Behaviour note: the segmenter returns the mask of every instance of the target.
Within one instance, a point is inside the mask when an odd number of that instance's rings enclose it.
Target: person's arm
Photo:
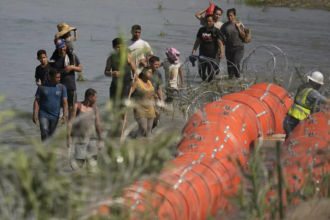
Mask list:
[[[241,22],[237,22],[236,25],[236,26],[239,32],[239,36],[243,39],[246,37],[244,30],[245,29],[242,30],[241,26],[243,26]]]
[[[111,56],[109,57],[108,58],[106,62],[106,65],[104,73],[105,76],[110,77],[112,76],[111,67]]]
[[[162,110],[165,110],[164,105],[165,107],[163,96],[162,90],[160,85],[158,88],[158,91],[157,92],[161,101],[161,106]]]
[[[183,73],[181,67],[179,67],[179,74],[181,82],[181,88],[184,88],[184,80]]]
[[[74,57],[75,55],[76,66],[72,65],[67,66],[64,70],[66,74],[67,73],[68,73],[73,70],[77,72],[82,72],[83,70],[82,66],[79,59],[75,54]]]
[[[75,29],[74,32],[74,41],[77,41],[77,29]]]
[[[134,73],[133,81],[136,81],[138,77],[138,74],[134,59],[133,60],[133,56],[131,54],[127,54],[128,58],[128,61]]]
[[[39,85],[37,86],[41,85],[41,82],[39,82],[38,74],[37,73],[37,69],[39,68],[36,68],[35,73],[35,79],[36,85]]]
[[[219,51],[219,55],[220,59],[223,59],[224,57],[224,50],[223,43],[218,37],[217,41],[218,39]]]
[[[195,55],[196,51],[198,48],[201,42],[201,40],[197,37],[195,42],[194,45],[192,52],[193,55]]]
[[[34,104],[33,107],[33,123],[34,123],[36,124],[38,120],[38,113],[40,101],[40,98],[35,98]]]
[[[205,10],[202,10],[196,13],[195,15],[197,19],[201,20],[202,16],[201,15],[206,12],[207,9],[203,9]]]
[[[63,98],[62,101],[63,99],[63,115],[61,119],[62,120],[62,124],[65,124],[66,123],[66,119],[68,112],[68,103],[67,98]]]

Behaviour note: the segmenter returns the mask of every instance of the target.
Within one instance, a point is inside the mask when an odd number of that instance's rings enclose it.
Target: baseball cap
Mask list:
[[[64,40],[61,38],[56,39],[54,40],[56,48],[57,49],[64,47],[66,45]]]

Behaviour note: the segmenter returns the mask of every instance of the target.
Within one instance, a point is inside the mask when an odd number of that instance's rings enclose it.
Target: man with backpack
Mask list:
[[[73,117],[68,123],[67,143],[70,150],[70,163],[73,170],[77,169],[82,168],[85,162],[88,170],[93,172],[96,164],[97,160],[98,149],[102,148],[104,144],[102,140],[102,129],[98,109],[95,105],[97,98],[97,93],[94,89],[88,88],[85,93],[85,98],[83,102],[77,102],[77,110],[73,113]]]
[[[55,39],[55,44],[57,51],[57,53],[54,52],[49,62],[52,67],[60,70],[61,76],[61,83],[66,87],[68,95],[69,117],[71,120],[72,113],[76,111],[77,105],[76,106],[77,100],[76,86],[75,79],[75,71],[82,72],[82,67],[80,62],[77,56],[72,51],[68,51],[66,44],[64,40],[60,38]]]
[[[63,103],[63,111],[64,113],[62,119],[63,125],[66,121],[66,115],[68,110],[67,95],[67,91],[65,86],[59,83],[61,75],[58,71],[54,69],[50,69],[49,74],[49,80],[43,85],[39,85],[36,93],[35,98],[33,109],[33,122],[36,124],[39,118],[39,121],[42,141],[44,141],[48,138],[53,135],[56,129],[59,119],[60,108],[61,100]]]

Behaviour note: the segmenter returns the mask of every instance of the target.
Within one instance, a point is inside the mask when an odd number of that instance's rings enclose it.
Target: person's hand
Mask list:
[[[154,96],[155,99],[159,99],[159,97],[156,93]]]
[[[192,55],[195,55],[196,51],[194,49],[192,52]]]
[[[66,122],[66,116],[63,115],[61,119],[62,120],[62,124],[65,124]]]
[[[167,110],[166,109],[164,105],[164,104],[159,108],[163,111]]]
[[[36,85],[39,85],[37,86],[41,85],[41,82],[36,82]]]
[[[184,84],[181,84],[181,89],[184,89],[185,88]]]
[[[144,58],[140,60],[139,66],[143,67],[142,66],[144,67],[147,66],[147,60],[148,59]]]
[[[111,74],[113,76],[119,77],[119,71],[112,71]]]
[[[72,142],[71,137],[68,137],[67,140],[67,147],[70,148],[72,144]]]
[[[242,27],[242,24],[239,20],[237,23],[236,21],[236,25],[239,29],[241,25]]]
[[[38,118],[38,116],[37,115],[33,115],[33,118],[32,119],[33,123],[37,124]]]
[[[98,145],[98,149],[102,149],[104,146],[104,141],[100,141]]]
[[[221,60],[222,59],[224,58],[223,52],[221,52],[219,56]]]
[[[70,65],[68,66],[64,69],[65,74],[66,73],[68,73],[73,70],[74,66]]]

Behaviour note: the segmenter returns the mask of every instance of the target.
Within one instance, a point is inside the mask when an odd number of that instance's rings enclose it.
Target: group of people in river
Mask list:
[[[33,109],[33,123],[39,122],[42,141],[46,141],[56,130],[60,117],[60,108],[63,108],[63,115],[61,121],[68,124],[67,135],[67,144],[71,151],[72,161],[71,165],[73,169],[79,169],[87,161],[87,166],[96,163],[98,149],[102,148],[104,144],[102,140],[102,128],[98,109],[95,104],[97,100],[97,91],[91,88],[85,91],[85,96],[83,102],[77,102],[77,91],[75,79],[75,72],[82,72],[82,65],[75,52],[74,43],[77,39],[77,29],[64,23],[57,24],[58,32],[55,36],[54,43],[56,48],[49,60],[45,50],[39,50],[36,55],[41,64],[36,67],[35,78],[37,87]],[[160,112],[165,110],[165,103],[171,103],[177,92],[185,86],[180,59],[180,52],[171,46],[165,52],[167,58],[162,62],[159,57],[154,55],[149,44],[140,38],[142,29],[140,25],[132,25],[131,30],[131,38],[127,43],[121,38],[113,38],[112,45],[114,52],[107,58],[104,74],[112,79],[109,91],[110,99],[118,109],[126,105],[124,100],[134,97],[135,102],[134,111],[134,117],[138,125],[136,137],[151,137],[152,129],[158,124]],[[203,27],[199,29],[191,55],[197,57],[199,61],[198,71],[203,81],[211,81],[220,74],[219,67],[220,59],[226,58],[229,78],[240,77],[239,64],[243,55],[244,49],[243,40],[245,36],[244,27],[241,22],[236,22],[236,9],[230,9],[226,12],[229,21],[224,24],[219,20],[223,12],[221,8],[215,7],[211,13],[201,16],[206,10],[199,11],[196,15]],[[165,83],[158,69],[162,65],[165,71]],[[216,62],[205,62],[205,58],[214,59]],[[165,84],[166,100],[161,86]],[[199,56],[194,55],[199,46]],[[126,113],[121,117],[126,121]],[[73,30],[74,35],[70,36]]]

